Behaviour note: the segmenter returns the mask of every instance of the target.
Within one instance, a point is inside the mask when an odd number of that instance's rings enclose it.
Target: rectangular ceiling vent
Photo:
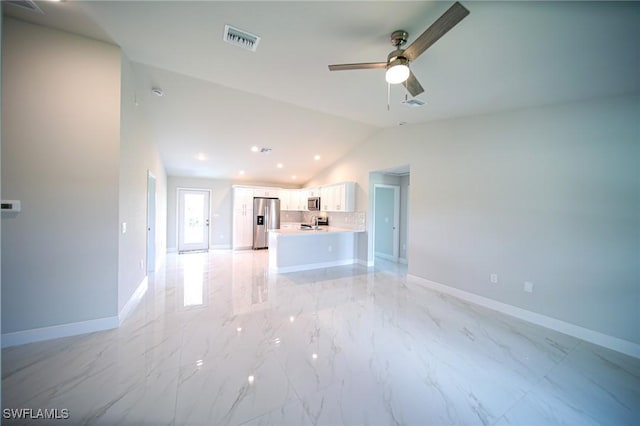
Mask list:
[[[260,41],[260,37],[258,36],[228,25],[225,25],[223,40],[228,43],[242,48],[248,50],[255,52]]]
[[[416,108],[425,105],[425,101],[423,101],[417,98],[413,98],[409,99],[404,99],[401,103],[408,107]]]
[[[22,8],[33,12],[42,14],[44,13],[37,5],[34,1],[30,0],[7,0],[3,3],[7,4]]]

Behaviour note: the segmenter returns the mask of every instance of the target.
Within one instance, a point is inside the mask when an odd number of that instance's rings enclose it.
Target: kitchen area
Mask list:
[[[269,250],[269,270],[280,273],[330,267],[356,263],[356,234],[365,232],[365,213],[355,211],[355,182],[343,182],[320,187],[297,189],[284,189],[233,185],[233,249]]]

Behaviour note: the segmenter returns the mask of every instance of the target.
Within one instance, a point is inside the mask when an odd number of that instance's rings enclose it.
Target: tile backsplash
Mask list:
[[[302,217],[301,222],[310,223],[312,216],[328,217],[329,226],[333,226],[341,228],[364,230],[366,229],[366,212],[353,212],[349,213],[335,212],[285,212],[288,213],[300,213]]]

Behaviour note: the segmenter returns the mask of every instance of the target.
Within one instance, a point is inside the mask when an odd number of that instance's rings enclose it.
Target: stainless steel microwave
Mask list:
[[[320,201],[320,197],[309,197],[307,207],[308,211],[320,211],[320,205],[321,207]]]

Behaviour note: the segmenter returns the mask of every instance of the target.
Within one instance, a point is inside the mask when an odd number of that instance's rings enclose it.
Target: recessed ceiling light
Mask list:
[[[160,97],[164,96],[164,93],[162,89],[157,87],[155,87],[151,89],[152,93]]]
[[[283,168],[283,164],[282,163],[278,163],[277,166],[277,168]]]
[[[296,175],[292,175],[291,178],[293,180],[297,179],[297,176]]]
[[[207,160],[207,158],[205,154],[204,153],[200,153],[196,155],[196,159],[201,160],[199,161],[203,161]]]
[[[245,171],[244,170],[240,170],[239,173],[240,175],[244,175],[245,173]]]
[[[251,149],[252,152],[257,152],[259,151],[259,147],[255,146],[254,145]]]
[[[314,157],[314,161],[315,159],[316,161],[321,159],[320,155],[315,155]]]

